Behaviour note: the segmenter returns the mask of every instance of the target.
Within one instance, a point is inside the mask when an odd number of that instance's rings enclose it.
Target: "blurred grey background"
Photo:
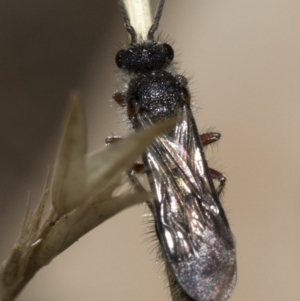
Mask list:
[[[208,151],[212,165],[226,173],[228,182],[223,202],[236,237],[238,257],[238,284],[231,300],[255,301],[298,301],[300,297],[300,157],[300,59],[300,2],[296,0],[209,0],[167,0],[159,31],[174,42],[177,60],[182,62],[182,71],[191,77],[191,87],[198,109],[195,115],[201,131],[213,127],[223,135],[219,145]],[[53,163],[59,140],[60,130],[70,91],[76,89],[81,92],[88,126],[89,152],[103,147],[105,137],[113,132],[124,133],[116,108],[110,99],[117,86],[114,55],[126,37],[116,0],[75,0],[71,1],[45,0],[10,1],[0,0],[0,139],[0,261],[8,256],[22,221],[29,190],[32,207],[36,204],[41,193],[48,167]],[[155,262],[154,242],[147,242],[144,205],[125,211],[91,232],[39,272],[18,298],[19,301],[114,300],[135,301],[170,300],[161,264]]]

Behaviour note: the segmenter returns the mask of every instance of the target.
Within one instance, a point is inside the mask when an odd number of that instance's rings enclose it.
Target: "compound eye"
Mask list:
[[[117,66],[121,69],[123,68],[124,64],[124,56],[126,51],[124,50],[120,50],[117,54],[115,60]]]
[[[174,51],[172,47],[168,44],[165,44],[167,43],[161,45],[164,47],[166,55],[169,61],[172,61],[174,57]]]

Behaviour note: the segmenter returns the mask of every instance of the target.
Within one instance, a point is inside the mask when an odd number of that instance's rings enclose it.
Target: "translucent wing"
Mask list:
[[[174,130],[167,135],[157,138],[155,142],[148,150],[144,156],[144,161],[149,170],[150,185],[156,196],[153,206],[153,211],[155,218],[157,234],[164,250],[166,258],[175,276],[176,280],[187,294],[193,299],[199,301],[219,301],[228,299],[234,288],[236,280],[236,268],[234,240],[222,207],[214,187],[204,154],[199,135],[192,115],[188,107],[183,107],[183,117]],[[146,113],[138,113],[138,120],[142,127],[147,128],[152,124]]]

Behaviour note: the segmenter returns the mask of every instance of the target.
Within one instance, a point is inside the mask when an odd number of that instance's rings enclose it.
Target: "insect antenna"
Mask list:
[[[154,34],[155,32],[158,28],[159,24],[162,14],[163,9],[165,2],[165,0],[159,0],[156,10],[156,11],[153,24],[152,25],[149,30],[147,38],[152,41],[154,40]]]
[[[120,7],[121,12],[124,23],[124,25],[131,38],[131,44],[135,44],[137,41],[137,35],[135,30],[132,26],[130,22],[130,20],[125,4],[123,0],[119,0],[118,3]]]

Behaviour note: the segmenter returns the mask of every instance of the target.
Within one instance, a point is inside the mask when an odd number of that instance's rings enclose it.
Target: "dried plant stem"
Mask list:
[[[13,300],[41,267],[36,261],[42,241],[44,240],[49,232],[56,221],[55,212],[51,210],[46,221],[44,225],[40,230],[39,238],[36,242],[36,244],[32,244],[31,246],[27,246],[27,250],[25,252],[22,242],[17,241],[10,256],[7,260],[2,263],[0,271],[1,278],[0,293],[0,301],[9,301]],[[8,269],[8,267],[12,267],[12,261],[16,261],[12,268]],[[26,227],[30,226],[27,223]],[[19,277],[20,274],[23,277]],[[31,255],[28,257],[29,253]],[[44,195],[47,193],[46,191]]]
[[[131,205],[139,203],[149,197],[149,194],[139,195],[128,195],[126,199],[115,199],[114,208],[112,211],[109,205],[97,202],[93,204],[83,204],[70,213],[65,215],[60,219],[53,209],[51,210],[47,219],[44,225],[40,230],[36,243],[31,245],[31,250],[27,250],[30,254],[26,265],[22,265],[19,271],[22,277],[17,277],[11,284],[6,281],[0,286],[0,301],[10,301],[14,299],[24,287],[33,277],[40,268],[50,263],[52,259],[62,252],[76,241],[82,236],[101,223],[115,214]],[[24,253],[19,245],[16,244],[12,253],[8,260],[3,263],[2,267],[11,265],[12,261],[20,263],[24,260]],[[7,279],[8,273],[2,274],[1,280]]]
[[[104,150],[91,155],[86,155],[84,150],[86,137],[79,99],[74,97],[56,163],[56,168],[53,175],[51,197],[51,206],[45,222],[41,223],[46,202],[50,198],[48,190],[45,190],[37,207],[30,216],[25,218],[19,237],[16,242],[10,255],[0,266],[0,301],[12,301],[32,278],[40,268],[46,265],[59,254],[70,246],[85,234],[117,213],[128,207],[145,201],[151,197],[150,193],[143,191],[130,193],[126,192],[118,196],[113,196],[116,189],[122,187],[121,177],[134,163],[137,159],[153,141],[156,136],[173,127],[176,121],[169,121],[143,131],[133,134],[129,137]]]
[[[124,0],[130,20],[131,24],[142,38],[142,39],[146,40],[149,29],[151,27],[152,23],[152,16],[151,11],[150,0]]]

